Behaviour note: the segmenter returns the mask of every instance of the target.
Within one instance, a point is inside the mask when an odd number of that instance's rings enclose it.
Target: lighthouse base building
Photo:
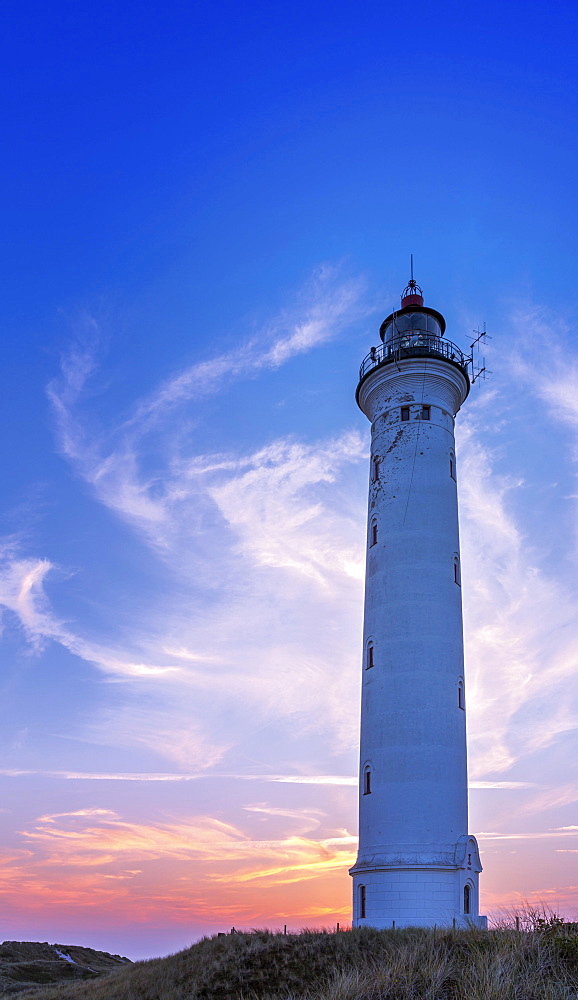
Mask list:
[[[421,291],[412,278],[402,297],[401,309],[388,317],[381,326],[382,345],[373,349],[362,365],[356,399],[371,423],[371,443],[362,689],[359,815],[359,853],[353,869],[353,925],[383,928],[486,925],[486,918],[479,915],[479,874],[482,868],[476,839],[468,833],[466,737],[466,710],[454,418],[470,392],[468,361],[457,346],[445,339],[445,320],[439,312],[424,306]]]
[[[369,926],[379,929],[413,927],[487,927],[487,917],[479,915],[477,897],[479,873],[482,869],[475,837],[466,837],[444,856],[439,853],[426,854],[423,849],[402,856],[393,852],[358,861],[350,871],[354,880],[353,926]]]

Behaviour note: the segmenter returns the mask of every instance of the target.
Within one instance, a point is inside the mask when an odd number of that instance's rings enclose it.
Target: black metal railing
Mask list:
[[[430,356],[440,358],[451,362],[459,367],[467,374],[470,360],[455,344],[431,333],[413,330],[395,337],[385,343],[371,349],[370,353],[365,357],[360,367],[360,381],[371,369],[389,362],[393,363],[405,358],[424,356]]]

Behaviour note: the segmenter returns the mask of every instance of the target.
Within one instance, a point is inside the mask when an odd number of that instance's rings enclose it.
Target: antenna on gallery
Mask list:
[[[487,369],[485,358],[480,356],[480,345],[488,340],[493,339],[486,333],[486,324],[484,323],[482,332],[478,329],[473,331],[476,336],[470,347],[470,354],[468,361],[471,367],[471,383],[473,384],[479,377],[485,378],[493,373]]]

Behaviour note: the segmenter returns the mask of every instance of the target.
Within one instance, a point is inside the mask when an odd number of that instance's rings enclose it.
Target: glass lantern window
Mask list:
[[[427,330],[427,325],[426,318],[423,314],[419,313],[414,313],[410,315],[411,321],[411,328],[414,330]]]

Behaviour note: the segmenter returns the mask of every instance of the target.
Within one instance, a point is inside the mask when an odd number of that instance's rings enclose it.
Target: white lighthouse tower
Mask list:
[[[487,926],[478,909],[478,882],[481,866],[476,838],[468,834],[466,736],[466,694],[464,672],[454,419],[469,392],[468,361],[458,347],[444,338],[445,320],[438,311],[424,306],[422,292],[412,277],[401,298],[401,309],[387,317],[380,329],[382,345],[372,349],[361,366],[357,403],[372,423],[362,688],[358,858],[353,868],[353,925],[386,928],[410,926]]]

